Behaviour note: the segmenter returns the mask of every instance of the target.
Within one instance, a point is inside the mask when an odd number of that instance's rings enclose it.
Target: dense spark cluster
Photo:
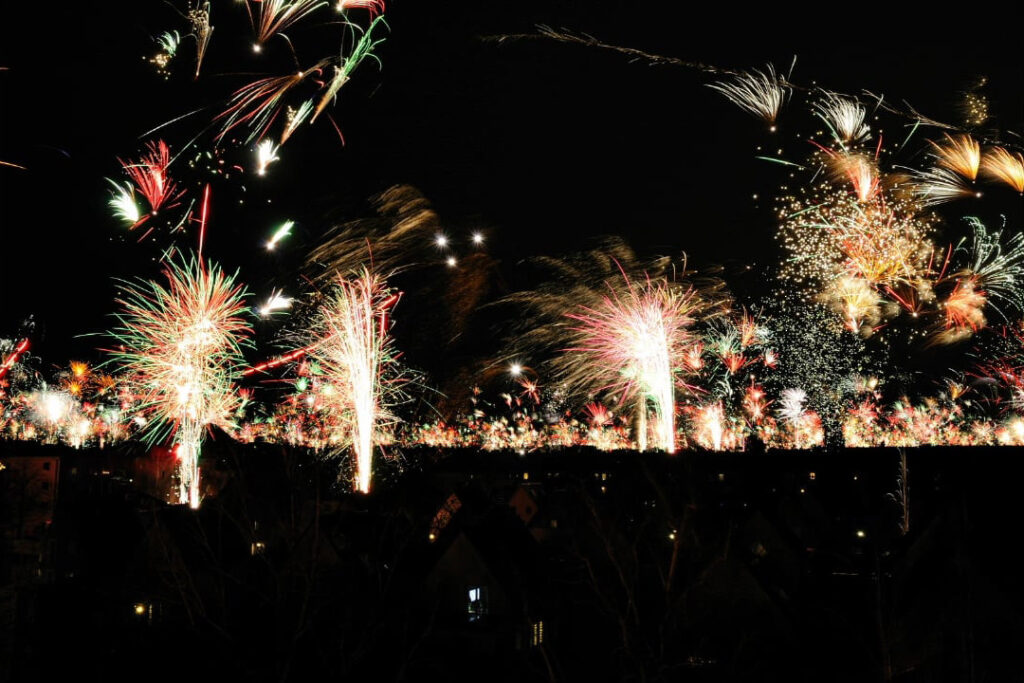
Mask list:
[[[194,259],[180,264],[170,262],[165,271],[167,286],[152,281],[122,285],[117,326],[111,333],[118,346],[110,352],[121,373],[139,398],[134,412],[146,421],[145,431],[151,443],[173,439],[180,461],[180,502],[196,507],[199,503],[199,481],[198,458],[204,431],[211,425],[229,425],[240,400],[234,384],[242,366],[241,348],[251,333],[243,287],[217,266]]]

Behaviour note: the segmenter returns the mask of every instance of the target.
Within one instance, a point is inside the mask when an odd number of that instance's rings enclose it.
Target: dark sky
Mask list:
[[[392,0],[387,14],[391,32],[379,53],[384,67],[362,66],[332,111],[347,140],[343,147],[329,124],[301,129],[285,147],[266,178],[214,179],[208,255],[240,273],[259,296],[275,285],[297,291],[296,270],[306,251],[336,221],[368,213],[367,197],[397,183],[419,187],[462,240],[476,226],[488,229],[489,249],[508,268],[526,255],[583,248],[598,234],[620,234],[646,253],[687,251],[699,266],[737,266],[771,256],[773,224],[770,197],[785,171],[752,158],[762,143],[798,159],[806,145],[784,121],[777,136],[705,87],[708,76],[692,70],[631,63],[622,55],[539,41],[498,44],[481,40],[484,35],[531,32],[540,23],[592,34],[607,42],[735,69],[772,62],[784,70],[798,54],[794,81],[851,93],[867,90],[909,102],[929,116],[952,121],[961,91],[980,75],[988,76],[997,126],[1021,130],[1024,69],[1015,42],[973,32],[969,40],[910,26],[848,30],[828,20],[810,31],[778,17],[747,16],[737,25],[737,8],[724,8],[719,15],[666,12],[680,3],[446,3]],[[292,60],[280,39],[256,58],[244,9],[236,2],[215,0],[211,48],[199,82],[189,77],[193,46],[183,43],[167,83],[143,59],[156,51],[151,37],[167,29],[189,30],[170,2],[145,1],[22,3],[4,10],[0,39],[0,111],[0,159],[24,165],[28,170],[0,169],[0,335],[13,336],[27,314],[37,319],[37,349],[54,362],[96,347],[96,340],[75,336],[105,330],[114,307],[114,277],[153,276],[161,242],[137,244],[110,215],[105,177],[122,179],[116,157],[135,157],[147,130],[199,107],[204,110],[160,132],[175,150],[205,128],[230,92],[257,75],[289,70]],[[321,26],[326,10],[290,33],[302,66],[337,50],[337,27]],[[285,217],[299,222],[295,237],[280,254],[269,256],[258,246]],[[180,181],[196,197],[206,177],[181,171]],[[226,162],[249,165],[249,152],[227,152]],[[741,39],[753,29],[765,38],[752,42]]]

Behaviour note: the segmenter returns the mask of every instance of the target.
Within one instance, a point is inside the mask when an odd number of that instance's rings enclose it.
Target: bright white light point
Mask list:
[[[260,53],[262,49],[260,45],[258,44],[254,44],[253,47],[253,51],[256,53]]]
[[[283,296],[282,292],[278,290],[274,290],[263,305],[259,309],[259,313],[263,318],[274,312],[290,308],[293,300],[292,298]]]
[[[484,243],[484,238],[482,234],[478,232],[472,234],[472,242],[476,245],[480,245]]]
[[[522,372],[522,368],[521,364],[517,363],[512,363],[509,367],[509,371],[511,375],[515,376],[519,376]]]
[[[865,538],[867,533],[863,530],[857,530],[855,535],[859,538]]]
[[[264,140],[258,144],[256,149],[257,161],[257,174],[261,176],[265,175],[266,170],[270,163],[280,159],[276,156],[277,148],[271,140]]]
[[[457,263],[457,259],[453,256],[451,256],[446,259],[446,262],[447,266],[451,267],[455,267]]]
[[[449,242],[448,237],[442,234],[437,234],[435,237],[435,245],[440,248],[444,248],[448,246]]]

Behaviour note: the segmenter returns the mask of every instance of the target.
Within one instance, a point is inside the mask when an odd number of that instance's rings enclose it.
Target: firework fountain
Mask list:
[[[312,326],[312,348],[309,355],[319,366],[326,385],[322,395],[329,407],[339,418],[342,441],[351,445],[355,463],[354,488],[367,494],[371,486],[373,453],[377,431],[395,420],[390,409],[402,401],[404,394],[401,388],[403,377],[399,369],[398,358],[390,333],[390,312],[401,296],[387,287],[384,280],[365,268],[351,277],[338,277],[333,289],[319,310]]]
[[[117,315],[119,325],[110,333],[119,345],[112,353],[121,370],[138,393],[137,413],[145,422],[149,441],[154,442],[172,439],[179,462],[179,501],[197,509],[199,503],[199,453],[205,430],[212,425],[229,426],[231,415],[241,401],[234,383],[242,364],[241,348],[252,331],[247,321],[244,288],[217,266],[193,259],[179,264],[171,263],[166,267],[167,287],[152,281],[122,285],[119,301],[122,309]]]

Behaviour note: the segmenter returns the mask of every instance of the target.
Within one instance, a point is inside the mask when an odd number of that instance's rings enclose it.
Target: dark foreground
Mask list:
[[[206,499],[198,513],[161,502],[171,466],[165,457],[0,443],[3,539],[0,554],[0,680],[220,681],[1010,681],[1024,678],[1024,603],[1019,564],[1021,454],[1015,449],[925,449],[906,452],[908,489],[902,486],[900,452],[885,450],[809,453],[644,455],[570,451],[535,455],[417,450],[381,466],[374,494],[357,496],[336,485],[337,467],[302,452],[272,447],[243,447],[221,440],[205,450]]]

